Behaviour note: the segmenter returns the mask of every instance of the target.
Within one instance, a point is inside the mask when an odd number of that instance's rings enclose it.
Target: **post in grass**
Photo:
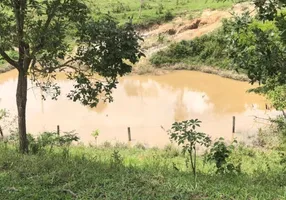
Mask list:
[[[130,127],[127,128],[128,132],[128,145],[130,148],[131,144],[131,139],[132,141],[131,136],[131,131]]]

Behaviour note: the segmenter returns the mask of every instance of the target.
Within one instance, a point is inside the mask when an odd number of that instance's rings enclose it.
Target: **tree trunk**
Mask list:
[[[25,70],[19,70],[18,78],[18,82],[17,89],[16,98],[18,113],[18,124],[19,144],[19,149],[21,153],[28,153],[28,143],[26,131],[26,112],[27,92],[27,74],[23,71]]]

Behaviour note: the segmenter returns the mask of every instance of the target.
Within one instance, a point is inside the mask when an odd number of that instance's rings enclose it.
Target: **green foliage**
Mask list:
[[[278,110],[284,110],[286,107],[286,85],[279,85],[281,86],[277,86],[272,90],[268,91],[266,95],[267,97],[271,102],[274,107]]]
[[[42,153],[46,151],[47,150],[48,152],[52,152],[54,148],[55,147],[59,146],[68,148],[72,143],[73,142],[79,141],[79,138],[75,132],[73,131],[69,132],[64,132],[64,134],[63,135],[59,135],[55,132],[44,132],[37,137],[35,137],[31,134],[27,134],[27,136],[30,152],[33,154]],[[14,144],[18,142],[19,138],[18,134],[16,133],[9,135],[8,141],[12,142]]]
[[[164,7],[162,3],[159,3],[156,11],[156,14],[163,14]]]
[[[215,172],[224,174],[225,173],[240,173],[241,171],[241,167],[240,169],[241,163],[239,163],[236,167],[230,160],[229,162],[229,157],[230,157],[235,147],[234,144],[238,142],[236,141],[234,141],[231,145],[227,145],[224,140],[224,138],[219,138],[219,140],[215,142],[211,148],[210,149],[209,153],[206,154],[206,161],[214,161],[216,165],[217,171]]]
[[[119,151],[115,150],[114,150],[111,156],[111,167],[119,167],[123,165],[123,158],[120,154]]]
[[[184,0],[180,1],[178,5],[176,5],[175,0],[143,0],[145,1],[137,0],[112,0],[106,1],[96,0],[90,1],[86,0],[86,1],[90,8],[94,18],[99,18],[101,15],[109,13],[119,21],[123,24],[131,17],[134,23],[135,24],[141,27],[147,27],[150,25],[165,22],[164,16],[165,12],[169,10],[172,11],[173,15],[176,16],[186,12],[192,12],[209,8],[218,9],[230,7],[235,3],[233,1],[226,2],[204,1]],[[100,13],[98,13],[98,8],[100,8]]]
[[[124,4],[123,2],[118,1],[114,3],[112,3],[111,7],[112,5],[112,12],[115,13],[123,13],[127,11],[127,12],[132,10],[130,8],[129,6]]]
[[[249,13],[245,13],[241,16],[236,16],[231,20],[226,21],[224,24],[224,30],[227,30],[226,34],[227,40],[227,49],[229,57],[238,70],[241,69],[246,72],[252,84],[258,82],[261,86],[251,91],[263,94],[270,100],[275,108],[282,111],[286,109],[285,98],[286,72],[285,64],[286,58],[285,47],[286,49],[286,40],[285,31],[286,23],[285,12],[278,10],[286,5],[286,2],[282,1],[256,1],[255,5],[258,9],[257,20],[250,17]]]
[[[190,41],[183,41],[176,43],[170,45],[167,50],[160,51],[152,56],[150,60],[153,65],[158,66],[165,64],[185,63],[193,65],[201,64],[206,65],[216,66],[224,68],[230,68],[229,61],[227,56],[225,38],[223,37],[222,30],[216,32],[196,38]]]
[[[169,144],[165,145],[163,149],[169,157],[178,157],[180,155],[180,151],[178,147],[176,147],[172,144]]]
[[[93,131],[91,135],[92,135],[96,140],[99,135],[100,131],[98,129],[94,131]]]
[[[167,21],[171,21],[174,17],[174,15],[170,12],[172,11],[167,10],[169,11],[166,11],[165,15],[164,13],[164,20]]]
[[[186,120],[188,121],[177,122],[173,123],[172,127],[168,132],[170,136],[170,140],[176,142],[179,146],[182,145],[183,151],[183,153],[187,153],[189,157],[191,162],[191,166],[195,180],[195,184],[196,186],[197,168],[196,170],[197,162],[196,164],[197,156],[197,145],[208,147],[209,146],[211,141],[209,135],[208,137],[205,133],[196,131],[196,128],[201,126],[200,125],[201,121],[197,119]]]

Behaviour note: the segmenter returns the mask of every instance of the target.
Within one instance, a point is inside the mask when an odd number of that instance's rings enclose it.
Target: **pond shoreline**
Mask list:
[[[239,73],[233,70],[222,69],[217,67],[211,66],[207,66],[201,65],[203,66],[195,65],[191,65],[183,63],[176,63],[178,64],[169,65],[165,65],[158,67],[157,68],[151,65],[146,65],[146,67],[134,67],[131,73],[131,75],[163,75],[167,73],[170,73],[174,71],[186,70],[189,71],[196,71],[208,74],[213,74],[221,77],[230,79],[238,81],[246,82],[250,81],[246,74],[242,73]]]
[[[2,66],[0,66],[0,74],[8,72],[14,69],[15,68],[10,65],[5,65],[7,66],[4,65]]]
[[[190,65],[183,63],[176,63],[178,64],[171,65],[167,65],[159,67],[155,67],[151,65],[147,66],[146,68],[144,67],[133,67],[133,68],[132,72],[128,75],[163,75],[167,73],[170,73],[174,71],[186,70],[191,71],[198,71],[204,73],[217,75],[221,77],[239,81],[247,82],[249,79],[246,74],[240,73],[235,72],[237,71],[222,69],[217,67],[207,66]],[[14,68],[9,65],[0,68],[0,74],[8,72],[14,69]],[[144,68],[146,69],[141,69],[139,68]]]

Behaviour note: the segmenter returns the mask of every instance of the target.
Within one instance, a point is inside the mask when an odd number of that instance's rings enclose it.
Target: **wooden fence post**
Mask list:
[[[60,134],[60,127],[61,126],[57,125],[57,131],[58,137]]]
[[[235,133],[235,116],[233,116],[232,129],[232,133]]]
[[[129,126],[128,129],[128,142],[131,142],[131,130]]]

